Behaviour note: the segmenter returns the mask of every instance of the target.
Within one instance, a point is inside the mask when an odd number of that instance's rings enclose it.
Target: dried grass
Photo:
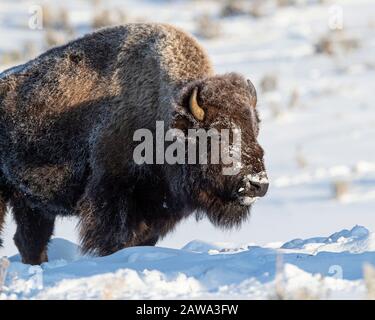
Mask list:
[[[260,83],[260,87],[263,93],[267,92],[274,91],[277,89],[278,85],[278,79],[276,74],[267,74],[263,76]]]
[[[334,198],[338,200],[341,200],[348,194],[349,190],[349,185],[348,181],[340,180],[338,180],[333,182],[333,186]]]
[[[318,54],[336,55],[337,54],[346,54],[352,52],[356,50],[360,47],[360,42],[357,38],[342,31],[334,31],[319,38],[315,45],[315,52]]]
[[[372,265],[368,264],[365,264],[363,269],[364,281],[366,286],[367,292],[367,299],[371,300],[375,300],[375,269]]]
[[[197,18],[196,28],[196,32],[198,36],[206,39],[212,39],[217,37],[220,35],[221,31],[220,23],[207,14],[203,14]]]
[[[98,8],[99,9],[94,9],[95,13],[92,20],[92,27],[93,29],[97,29],[109,26],[119,25],[123,24],[127,22],[127,17],[123,11],[122,10],[112,9],[113,10],[108,9]]]
[[[0,293],[2,290],[3,286],[4,286],[7,273],[8,267],[9,269],[10,264],[9,260],[5,257],[1,257],[3,258],[0,258]]]

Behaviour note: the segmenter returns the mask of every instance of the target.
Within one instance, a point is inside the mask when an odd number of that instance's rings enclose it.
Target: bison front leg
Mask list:
[[[128,206],[126,191],[125,187],[117,181],[106,178],[99,181],[91,181],[88,186],[84,195],[78,204],[77,210],[80,221],[79,225],[82,250],[85,253],[91,253],[102,256],[113,253],[125,247],[129,236],[129,231],[127,226]]]
[[[26,264],[37,265],[48,261],[47,252],[47,246],[54,229],[55,216],[48,217],[38,210],[29,208],[22,200],[13,204],[13,212],[17,226],[17,229],[14,238],[15,243],[22,257],[22,262]]]

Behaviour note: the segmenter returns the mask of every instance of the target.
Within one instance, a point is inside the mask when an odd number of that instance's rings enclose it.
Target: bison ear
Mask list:
[[[254,86],[250,80],[248,79],[247,78],[247,82],[249,90],[250,93],[254,102],[254,106],[256,106],[257,100],[257,95],[256,90]]]
[[[204,110],[199,106],[197,99],[198,92],[198,88],[196,87],[195,87],[192,92],[190,96],[189,103],[189,109],[192,114],[197,120],[202,121],[204,120],[205,114]]]

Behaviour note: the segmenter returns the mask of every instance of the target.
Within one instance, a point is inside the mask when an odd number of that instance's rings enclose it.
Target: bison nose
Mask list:
[[[259,182],[249,181],[250,185],[250,191],[257,197],[261,197],[265,196],[268,190],[269,184],[268,182]]]
[[[245,188],[246,192],[249,196],[256,197],[261,197],[265,196],[268,190],[269,184],[269,182],[267,176],[265,172],[261,172],[257,174],[251,174],[244,177]]]

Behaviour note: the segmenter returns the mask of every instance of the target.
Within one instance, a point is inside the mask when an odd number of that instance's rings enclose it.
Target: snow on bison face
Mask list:
[[[257,140],[259,129],[259,120],[256,109],[257,98],[255,89],[251,82],[236,74],[232,73],[213,77],[189,84],[182,90],[180,102],[177,107],[172,127],[184,131],[186,146],[186,157],[194,161],[188,161],[184,164],[169,166],[168,172],[171,190],[177,197],[183,197],[192,208],[197,210],[198,217],[206,213],[212,223],[223,228],[237,226],[249,216],[250,209],[255,200],[265,195],[268,188],[268,180],[263,160],[264,152]],[[201,136],[203,141],[207,138],[207,148],[202,147],[207,153],[201,151]],[[195,141],[195,149],[188,146],[191,140]],[[191,150],[196,153],[195,161],[191,154]],[[197,134],[193,133],[201,131],[202,135]]]

